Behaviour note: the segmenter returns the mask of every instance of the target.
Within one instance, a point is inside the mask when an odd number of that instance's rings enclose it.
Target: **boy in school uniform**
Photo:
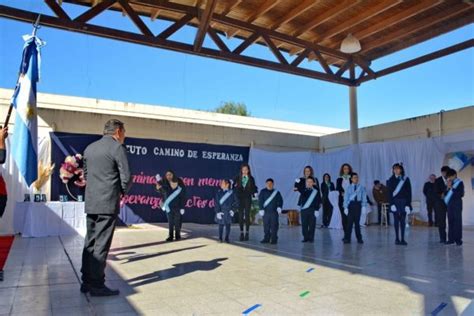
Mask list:
[[[314,187],[315,183],[315,179],[311,176],[306,178],[306,186],[304,191],[302,191],[299,200],[298,205],[300,208],[300,214],[301,218],[303,239],[302,242],[314,242],[315,229],[316,223],[316,218],[319,217],[319,209],[321,205],[321,195],[318,189]]]
[[[225,179],[221,180],[220,189],[217,193],[215,199],[215,205],[216,221],[219,226],[219,241],[222,242],[223,241],[224,227],[225,229],[225,242],[230,243],[229,236],[232,222],[232,218],[234,215],[234,210],[238,208],[238,201],[237,197],[235,193],[231,188],[231,184],[230,180]]]
[[[463,242],[462,241],[462,199],[464,195],[464,186],[463,181],[457,178],[457,173],[454,169],[449,169],[446,174],[448,180],[447,185],[447,190],[444,197],[444,201],[447,207],[449,228],[448,226],[448,240],[446,244],[452,244],[456,243],[456,245],[461,246]]]
[[[282,196],[279,191],[274,189],[274,180],[270,178],[266,180],[266,188],[260,191],[259,196],[259,202],[260,214],[263,218],[264,228],[264,237],[261,243],[266,243],[277,244],[278,237],[277,234],[279,226],[279,215],[282,212],[283,200]]]
[[[345,231],[345,236],[343,240],[344,244],[349,244],[351,242],[351,238],[353,226],[355,227],[355,233],[359,244],[363,244],[363,239],[361,233],[360,226],[360,222],[361,214],[367,214],[367,195],[365,187],[360,184],[359,183],[358,173],[351,173],[351,183],[345,191],[344,198],[344,212],[348,218],[348,223],[347,228]]]

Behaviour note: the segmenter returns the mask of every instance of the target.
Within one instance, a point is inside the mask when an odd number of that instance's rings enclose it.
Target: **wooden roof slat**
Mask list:
[[[312,7],[321,1],[322,0],[304,0],[291,10],[289,11],[279,19],[273,22],[269,27],[269,28],[273,30],[277,29],[282,25],[289,22],[290,21],[311,8]]]
[[[87,22],[106,10],[117,2],[117,0],[104,0],[97,4],[87,11],[75,18],[74,21],[78,22],[83,23]]]
[[[330,29],[324,33],[310,39],[315,42],[322,43],[326,42],[336,35],[341,33],[381,13],[386,11],[391,8],[401,3],[403,0],[391,0],[387,1],[382,1],[359,14],[357,14],[350,19]]]
[[[197,33],[194,42],[194,50],[198,52],[201,48],[208,28],[211,20],[213,12],[217,3],[217,0],[207,0],[205,8],[201,18],[199,20],[199,25]]]
[[[174,23],[164,30],[159,34],[156,36],[159,38],[165,39],[169,37],[176,32],[185,25],[191,21],[191,20],[195,17],[190,14],[187,14],[184,16],[179,20]]]
[[[255,12],[248,17],[246,18],[246,22],[249,23],[253,23],[254,21],[277,5],[280,1],[281,0],[265,0],[259,7],[259,8],[255,10]],[[228,33],[228,37],[233,37],[237,35],[239,31],[238,29],[232,33]]]
[[[297,37],[308,31],[309,31],[324,23],[332,18],[337,15],[345,11],[358,4],[361,0],[342,0],[336,5],[313,18],[306,24],[302,26],[297,28],[292,34],[292,36]]]
[[[54,13],[60,18],[67,19],[65,20],[70,20],[70,18],[69,16],[61,7],[55,0],[45,0],[45,2]]]
[[[405,27],[400,28],[390,33],[385,35],[379,40],[371,42],[367,44],[362,44],[363,49],[365,54],[371,50],[393,42],[416,32],[420,30],[425,29],[435,24],[451,18],[452,17],[468,10],[472,10],[472,8],[469,4],[461,3],[458,5],[451,6],[446,10],[440,11],[428,17],[423,19],[419,19],[413,23]]]

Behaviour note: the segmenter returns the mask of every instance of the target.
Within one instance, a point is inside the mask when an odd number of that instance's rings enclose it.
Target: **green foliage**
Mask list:
[[[233,115],[246,116],[250,116],[251,114],[247,109],[246,105],[243,103],[230,101],[228,102],[222,102],[221,105],[214,110],[217,113],[229,114]]]

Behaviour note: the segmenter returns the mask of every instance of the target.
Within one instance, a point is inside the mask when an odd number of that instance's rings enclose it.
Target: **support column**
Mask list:
[[[351,143],[354,145],[359,143],[358,126],[358,121],[357,100],[357,87],[355,86],[350,86],[349,88],[349,92],[350,114],[350,127]]]

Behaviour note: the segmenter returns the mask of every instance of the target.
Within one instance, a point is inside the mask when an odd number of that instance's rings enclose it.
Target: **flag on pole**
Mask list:
[[[38,157],[38,145],[37,106],[36,102],[37,86],[40,76],[40,48],[46,44],[36,36],[37,25],[36,25],[32,35],[26,35],[22,37],[25,41],[19,77],[11,102],[16,111],[16,116],[12,142],[12,155],[19,170],[28,186],[29,186],[37,179]]]

